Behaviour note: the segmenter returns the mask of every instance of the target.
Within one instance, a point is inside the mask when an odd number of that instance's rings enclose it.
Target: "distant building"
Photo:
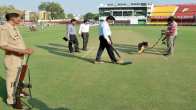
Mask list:
[[[31,11],[26,11],[25,9],[25,13],[24,17],[25,21],[30,21],[30,17]]]
[[[49,13],[46,11],[40,11],[39,14],[39,20],[49,20]]]
[[[154,5],[151,3],[129,3],[127,4],[123,3],[120,3],[116,4],[101,4],[99,7],[100,20],[101,19],[105,19],[107,15],[108,16],[111,15],[115,17],[116,21],[115,20],[115,24],[146,24],[159,25],[163,25],[167,24],[167,20],[170,16],[174,16],[179,25],[196,25],[196,4],[178,4],[158,5]]]
[[[127,4],[121,3],[117,3],[119,4],[106,4],[108,5],[101,4],[99,7],[100,20],[101,19],[105,19],[107,15],[108,16],[111,15],[115,17],[116,21],[115,23],[118,24],[145,24],[147,22],[147,18],[150,16],[153,5],[152,3],[131,3]]]

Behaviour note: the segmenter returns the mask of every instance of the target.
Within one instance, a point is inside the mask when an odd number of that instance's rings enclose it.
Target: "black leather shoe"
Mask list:
[[[15,109],[22,110],[23,108],[23,106],[21,102],[18,102],[14,104],[11,106]]]

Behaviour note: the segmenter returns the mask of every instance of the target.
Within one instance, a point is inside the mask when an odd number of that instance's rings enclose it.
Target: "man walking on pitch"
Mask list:
[[[177,36],[177,32],[178,34],[177,29],[178,25],[175,21],[175,18],[174,17],[170,17],[168,20],[168,27],[166,33],[166,38],[165,38],[167,41],[167,45],[168,49],[167,50],[167,54],[165,54],[166,56],[170,55],[174,55],[175,40]]]
[[[111,38],[112,32],[111,32],[109,24],[114,22],[115,18],[112,16],[108,16],[106,19],[106,21],[102,21],[100,24],[99,29],[100,27],[100,31],[99,35],[100,34],[99,38],[100,42],[99,48],[97,54],[95,63],[105,63],[101,61],[101,56],[105,48],[106,48],[109,56],[113,64],[114,63],[118,63],[116,64],[124,63],[119,60],[117,60],[115,56],[113,51],[114,51],[112,46],[112,42]]]
[[[69,25],[68,23],[67,30],[67,37],[69,41],[69,45],[68,43],[70,53],[77,52],[79,52],[79,45],[77,37],[76,28],[75,30],[75,25],[77,22],[77,20],[73,19],[72,19],[70,23]]]
[[[88,22],[88,20],[84,20],[84,21],[80,26],[79,33],[81,36],[83,40],[83,50],[86,51],[87,51],[87,48],[89,36],[89,30],[90,26]]]
[[[6,73],[6,78],[7,96],[7,104],[12,106],[17,109],[22,109],[22,105],[16,105],[16,98],[14,93],[16,88],[15,85],[16,79],[19,73],[19,70],[22,65],[22,62],[24,58],[24,55],[28,55],[32,54],[33,50],[29,48],[26,48],[25,44],[21,35],[17,27],[21,22],[21,17],[19,14],[15,13],[7,13],[5,17],[7,21],[7,23],[0,28],[0,48],[5,51],[5,59],[4,61]]]

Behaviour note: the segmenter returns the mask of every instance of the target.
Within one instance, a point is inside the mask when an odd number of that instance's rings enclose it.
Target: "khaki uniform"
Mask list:
[[[4,62],[6,73],[6,78],[7,96],[7,103],[10,104],[14,104],[15,102],[14,87],[14,83],[16,80],[17,76],[19,72],[19,68],[21,67],[23,59],[23,57],[17,56],[13,54],[6,54],[5,57]],[[8,46],[17,49],[24,49],[26,48],[22,37],[19,31],[16,27],[14,27],[8,23],[7,23],[1,27],[0,30],[0,46]]]

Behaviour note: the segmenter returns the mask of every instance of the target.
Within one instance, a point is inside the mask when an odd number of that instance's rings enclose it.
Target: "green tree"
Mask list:
[[[97,21],[99,20],[99,14],[95,13],[97,14],[94,14],[94,18],[93,19]]]
[[[85,19],[89,19],[98,20],[99,18],[99,14],[97,14],[89,12],[90,13],[86,13],[83,17]]]
[[[38,6],[40,7],[38,7],[40,11],[45,11],[50,12],[51,18],[54,19],[64,19],[65,17],[64,10],[61,6],[60,4],[53,2],[43,2]]]
[[[71,13],[67,14],[67,16],[68,19],[73,19],[74,17],[75,16]]]
[[[90,13],[86,13],[83,18],[86,19],[93,19],[94,18],[94,14],[89,12]]]
[[[39,5],[38,9],[41,11],[46,11],[48,6],[49,6],[49,2],[43,2]]]

